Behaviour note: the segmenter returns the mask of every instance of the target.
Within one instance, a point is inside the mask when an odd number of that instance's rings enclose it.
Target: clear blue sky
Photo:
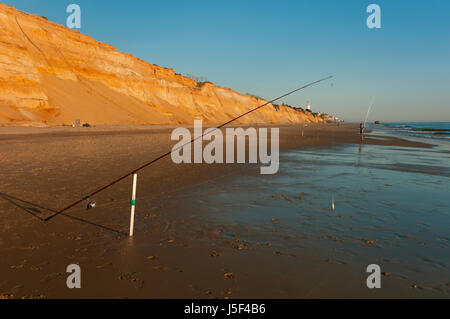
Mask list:
[[[218,85],[231,88],[243,93],[249,92],[270,99],[303,84],[328,75],[335,75],[332,87],[330,81],[287,98],[283,102],[302,107],[310,100],[314,110],[334,114],[348,121],[362,121],[373,96],[377,98],[370,120],[395,121],[450,121],[450,1],[444,0],[414,1],[398,0],[381,1],[335,0],[284,1],[250,0],[203,1],[197,0],[164,1],[140,0],[115,1],[105,0],[15,0],[1,1],[26,12],[40,14],[57,23],[64,24],[68,14],[64,11],[69,3],[78,3],[82,9],[82,32],[117,47],[120,51],[130,53],[148,62],[175,69],[178,73],[205,76]],[[366,7],[374,2],[381,6],[382,29],[368,29]]]

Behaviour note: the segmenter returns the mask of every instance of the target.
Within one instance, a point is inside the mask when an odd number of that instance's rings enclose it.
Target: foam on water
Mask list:
[[[376,129],[381,129],[383,128],[395,134],[425,139],[434,140],[450,141],[450,122],[425,122],[419,123],[413,122],[415,123],[384,123],[378,126],[375,126]],[[372,124],[370,127],[375,128]]]

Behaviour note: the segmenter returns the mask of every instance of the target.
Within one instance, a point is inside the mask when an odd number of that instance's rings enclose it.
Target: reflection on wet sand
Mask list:
[[[396,283],[384,296],[395,293],[399,296],[411,296],[410,290],[419,291],[425,295],[429,292],[450,296],[450,257],[447,253],[450,247],[450,232],[447,190],[450,184],[448,171],[442,169],[448,161],[445,152],[412,152],[410,148],[401,149],[360,143],[360,145],[286,152],[281,159],[283,165],[279,175],[266,179],[250,175],[195,190],[196,195],[200,194],[201,202],[194,200],[193,207],[184,206],[185,211],[197,211],[196,216],[205,216],[223,227],[216,240],[222,239],[225,243],[236,238],[245,242],[246,249],[255,249],[269,245],[276,256],[290,256],[294,258],[309,258],[314,255],[333,265],[346,265],[349,269],[360,269],[372,263],[381,265],[385,280]],[[335,211],[330,212],[329,193],[334,193]],[[427,158],[433,161],[434,165],[418,165]],[[177,202],[164,206],[167,211],[176,208]],[[357,286],[359,282],[349,282],[346,289]],[[421,167],[416,170],[406,170],[405,167]],[[192,197],[192,193],[184,193],[181,197]],[[365,168],[355,171],[355,166]],[[356,147],[359,156],[354,157]],[[410,289],[405,291],[401,287]]]

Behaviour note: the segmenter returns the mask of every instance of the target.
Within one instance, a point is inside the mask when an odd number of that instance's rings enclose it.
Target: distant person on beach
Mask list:
[[[364,139],[364,135],[365,127],[363,123],[360,123],[360,131],[361,141],[365,140]]]

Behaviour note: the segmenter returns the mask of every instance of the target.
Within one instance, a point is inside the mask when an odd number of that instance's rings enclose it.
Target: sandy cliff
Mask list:
[[[77,119],[94,124],[192,124],[195,119],[202,119],[208,123],[221,123],[265,102],[250,96],[240,94],[229,89],[218,87],[211,83],[199,83],[175,73],[174,70],[152,65],[131,55],[118,52],[114,47],[97,41],[90,37],[48,21],[45,18],[24,13],[0,3],[0,125],[22,125],[53,126],[72,123]],[[283,106],[278,109],[270,105],[240,120],[240,123],[286,123],[321,122],[320,118]]]

